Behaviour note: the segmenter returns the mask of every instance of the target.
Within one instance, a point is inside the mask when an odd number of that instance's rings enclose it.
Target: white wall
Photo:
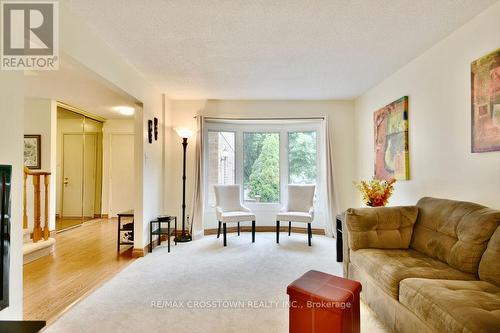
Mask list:
[[[373,112],[387,104],[405,95],[409,95],[409,128],[410,172],[411,180],[397,182],[391,205],[413,204],[423,195],[473,201],[500,209],[500,152],[471,154],[471,110],[470,65],[472,61],[500,47],[500,2],[497,3],[443,40],[375,87],[371,89],[356,100],[357,176],[362,179],[369,179],[373,174],[374,155],[373,150]]]
[[[111,217],[110,208],[110,167],[111,139],[111,135],[118,135],[127,134],[134,135],[134,118],[128,119],[111,119],[106,121],[103,126],[103,172],[102,195],[102,213]],[[134,160],[129,162],[134,164]]]
[[[23,275],[22,271],[23,257],[22,253],[23,221],[23,145],[24,123],[24,95],[23,76],[22,72],[0,71],[0,164],[12,165],[13,174],[12,179],[11,202],[11,231],[10,266],[9,299],[9,307],[0,312],[0,320],[21,320],[23,311]]]
[[[172,110],[171,127],[170,132],[172,145],[171,150],[171,157],[167,162],[167,171],[166,184],[168,184],[168,191],[166,191],[167,213],[175,214],[180,218],[181,214],[182,172],[182,152],[181,139],[174,133],[173,129],[179,127],[186,127],[196,130],[196,121],[193,117],[197,114],[213,117],[307,117],[328,115],[334,138],[334,145],[335,173],[340,206],[342,210],[352,205],[354,196],[354,192],[352,183],[355,178],[353,165],[355,156],[354,155],[353,131],[354,123],[354,103],[350,101],[301,101],[297,100],[283,101],[261,101],[229,100],[189,101],[171,100]],[[187,212],[190,212],[192,205],[194,169],[195,163],[195,146],[196,138],[194,137],[188,140],[187,177],[187,191],[186,198]],[[216,228],[215,220],[205,219],[205,228]],[[259,225],[274,225],[275,220],[259,222]]]
[[[158,141],[152,145],[147,144],[147,120],[156,116],[160,121],[160,126],[164,126],[163,117],[164,111],[167,117],[170,110],[163,111],[163,97],[160,91],[148,83],[140,73],[112,49],[85,24],[66,8],[65,2],[60,1],[60,49],[62,57],[69,57],[85,66],[124,91],[142,102],[144,106],[137,114],[135,126],[136,130],[136,173],[136,237],[135,248],[142,249],[147,242],[147,233],[148,223],[142,223],[160,214],[163,203],[163,143]],[[0,312],[0,319],[22,320],[22,280],[22,242],[23,162],[24,96],[23,72],[0,71],[0,163],[13,165],[11,249],[10,280],[10,307]]]
[[[174,194],[171,188],[175,180],[172,175],[173,167],[174,149],[176,152],[174,145],[177,141],[178,136],[174,132],[172,124],[173,111],[172,102],[163,95],[163,109],[164,127],[160,134],[163,146],[163,161],[164,169],[162,174],[163,178],[162,181],[164,197],[161,208],[163,215],[173,211],[173,205],[170,201],[174,198]]]
[[[131,65],[111,48],[87,25],[77,16],[72,13],[62,1],[60,7],[60,49],[64,57],[70,57],[105,79],[131,96],[142,102],[142,108],[136,108],[135,127],[135,185],[135,236],[134,248],[142,250],[149,241],[148,236],[149,221],[157,217],[162,212],[163,198],[163,160],[164,146],[162,140],[154,141],[152,145],[147,142],[147,119],[159,118],[160,129],[164,126],[163,113],[164,102],[162,92],[152,85]]]
[[[25,114],[24,121],[24,134],[38,134],[42,135],[41,140],[42,141],[41,148],[42,157],[41,160],[41,170],[46,171],[50,171],[51,163],[51,123],[52,101],[47,99],[32,99],[30,98],[25,100],[25,105],[24,110]]]
[[[57,177],[56,166],[56,138],[57,106],[55,101],[47,99],[34,99],[30,98],[25,100],[24,109],[24,134],[37,134],[41,135],[41,170],[33,170],[36,171],[46,171],[51,172],[50,184],[49,189],[50,193],[49,202],[49,229],[54,231],[55,227],[56,193],[56,181]],[[27,181],[27,208],[29,225],[31,231],[33,224],[33,194],[34,190],[31,176]],[[42,224],[44,223],[43,216],[45,216],[44,209],[44,204],[41,208]],[[45,197],[43,187],[43,178],[42,181],[42,193],[41,198],[44,203]]]

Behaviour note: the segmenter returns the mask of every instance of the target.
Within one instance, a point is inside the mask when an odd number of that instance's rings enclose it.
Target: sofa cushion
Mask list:
[[[414,224],[416,220],[418,212],[418,208],[414,206],[408,206],[404,207],[384,207],[370,208],[348,209],[346,213],[346,222],[348,230],[349,247],[353,250],[368,248],[403,249],[408,249],[411,238]]]
[[[480,279],[493,283],[500,287],[500,227],[498,227],[488,243],[487,248],[482,257],[480,262],[479,269],[479,275]]]
[[[399,301],[422,320],[439,332],[500,332],[500,288],[490,283],[483,281],[430,280],[410,278],[401,281]]]
[[[459,270],[477,275],[480,260],[493,233],[500,223],[500,211],[495,210],[473,203],[431,198],[422,198],[417,204],[419,211],[417,221],[414,227],[412,241],[410,247],[431,257],[442,261]]]
[[[418,278],[469,280],[476,280],[474,275],[465,273],[452,268],[446,264],[438,260],[433,259],[423,254],[413,250],[360,249],[356,251],[351,251],[351,263],[357,266],[360,270],[364,270],[368,274],[376,281],[385,292],[394,298],[398,300],[399,290],[399,283],[404,279],[413,277]]]

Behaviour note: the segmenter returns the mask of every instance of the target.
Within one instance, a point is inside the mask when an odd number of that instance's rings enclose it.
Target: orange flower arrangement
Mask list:
[[[384,180],[374,178],[370,181],[362,181],[355,186],[362,192],[363,200],[367,206],[374,207],[384,206],[387,205],[389,199],[394,189],[394,184],[396,181],[396,179]]]

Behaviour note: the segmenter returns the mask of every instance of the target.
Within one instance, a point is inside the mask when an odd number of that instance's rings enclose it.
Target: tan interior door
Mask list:
[[[85,143],[84,188],[83,213],[85,221],[90,220],[94,218],[95,206],[96,183],[97,163],[97,133],[85,133]]]
[[[83,134],[63,134],[63,163],[62,216],[63,220],[75,220],[74,224],[80,224],[82,216],[83,190]],[[72,223],[65,223],[64,227],[71,226]]]
[[[111,142],[110,149],[110,211],[112,216],[116,216],[117,213],[134,209],[134,135],[130,134],[113,134],[110,139]]]

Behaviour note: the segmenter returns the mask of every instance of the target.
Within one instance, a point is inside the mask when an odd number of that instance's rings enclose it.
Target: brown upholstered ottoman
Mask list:
[[[290,304],[289,309],[289,333],[313,333],[327,332],[332,333],[337,332],[348,333],[346,332],[360,333],[360,305],[359,296],[361,289],[361,284],[358,282],[327,274],[322,272],[311,270],[295,281],[287,287],[287,292]]]

